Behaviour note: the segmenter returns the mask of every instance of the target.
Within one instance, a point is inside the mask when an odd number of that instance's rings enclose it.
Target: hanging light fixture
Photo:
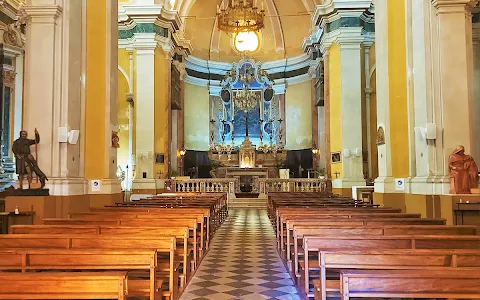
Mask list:
[[[237,34],[240,32],[246,32],[259,31],[264,28],[265,24],[264,23],[265,12],[263,8],[263,0],[261,10],[257,6],[257,0],[224,0],[221,6],[217,6],[217,25],[219,30],[231,34]]]

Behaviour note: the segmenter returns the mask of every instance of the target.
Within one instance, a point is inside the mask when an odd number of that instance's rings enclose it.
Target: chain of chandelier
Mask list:
[[[217,6],[217,25],[219,30],[232,34],[237,34],[240,32],[244,32],[259,31],[265,27],[264,22],[265,12],[263,8],[263,0],[262,0],[262,7],[258,9],[257,0],[224,0],[220,6]]]

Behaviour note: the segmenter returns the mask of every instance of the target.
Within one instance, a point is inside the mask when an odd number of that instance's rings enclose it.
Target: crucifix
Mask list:
[[[336,175],[336,179],[338,179],[338,177],[340,174],[340,172],[336,171],[337,172],[334,172],[335,177]]]

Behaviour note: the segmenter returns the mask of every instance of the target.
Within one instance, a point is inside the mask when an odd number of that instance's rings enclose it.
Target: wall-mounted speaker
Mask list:
[[[427,123],[426,126],[426,139],[431,140],[435,140],[436,138],[436,124],[434,123]]]
[[[66,127],[59,127],[58,130],[58,142],[62,143],[66,143],[68,140],[68,128]]]
[[[71,130],[68,134],[68,143],[73,144],[73,145],[77,144],[79,136],[79,130]]]

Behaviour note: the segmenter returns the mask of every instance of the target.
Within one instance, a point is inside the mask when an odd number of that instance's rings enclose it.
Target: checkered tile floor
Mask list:
[[[198,270],[187,287],[180,300],[201,299],[219,300],[228,299],[250,299],[254,300],[271,299],[300,299],[289,275],[278,255],[276,249],[274,232],[265,210],[251,209],[237,209],[229,211],[229,218],[216,233],[208,253]]]

